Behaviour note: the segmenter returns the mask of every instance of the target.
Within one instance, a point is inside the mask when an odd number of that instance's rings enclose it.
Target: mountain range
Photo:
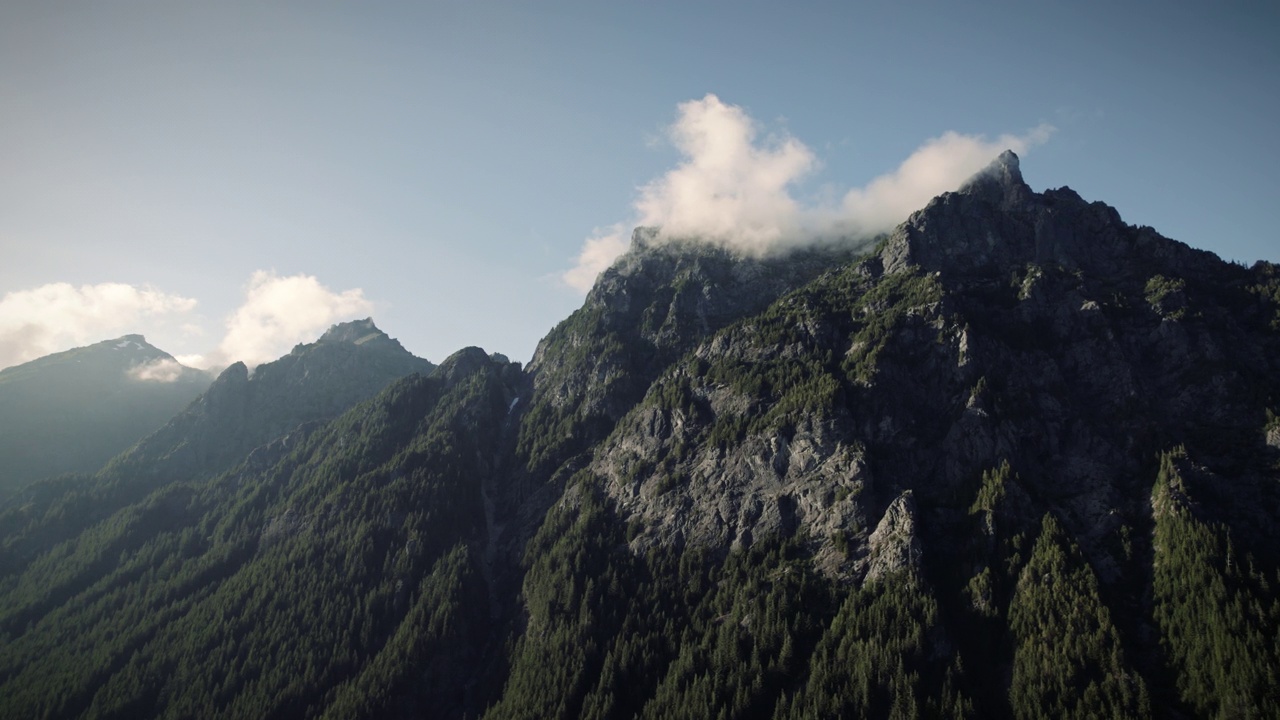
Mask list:
[[[957,191],[936,198],[892,232],[864,246],[832,244],[762,257],[641,227],[626,254],[600,276],[581,308],[548,332],[527,367],[471,347],[433,365],[410,355],[368,321],[336,326],[319,341],[253,371],[234,365],[166,424],[90,474],[69,475],[24,486],[0,507],[0,714],[15,717],[762,717],[1274,717],[1280,714],[1280,542],[1280,269],[1265,261],[1246,268],[1122,220],[1114,209],[1064,188],[1036,193],[1023,182],[1017,156],[1007,152]]]

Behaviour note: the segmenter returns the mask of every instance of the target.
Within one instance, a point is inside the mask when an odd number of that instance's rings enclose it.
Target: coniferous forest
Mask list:
[[[527,366],[469,347],[435,365],[414,358],[368,322],[342,327],[251,374],[235,365],[170,422],[93,473],[61,475],[26,486],[0,504],[0,716],[18,718],[1165,718],[1277,718],[1280,708],[1280,270],[1267,262],[1244,268],[1120,220],[1117,211],[1063,189],[1032,193],[1009,153],[959,191],[942,196],[876,243],[755,258],[699,242],[660,241],[652,230],[638,229],[629,252],[600,277],[583,307],[550,331]]]

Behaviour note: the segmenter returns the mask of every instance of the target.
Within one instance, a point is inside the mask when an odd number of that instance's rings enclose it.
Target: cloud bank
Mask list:
[[[0,369],[57,352],[179,320],[197,306],[197,300],[144,287],[113,282],[75,287],[67,283],[51,283],[32,289],[6,293],[0,301]],[[276,359],[301,342],[312,342],[333,323],[373,314],[373,305],[359,288],[335,292],[310,275],[281,276],[262,270],[252,273],[240,306],[226,318],[223,338],[213,351],[137,367],[130,374],[138,380],[173,382],[182,370],[177,363],[191,367],[216,370],[240,360],[251,366]],[[184,321],[180,327],[189,335],[201,334],[196,324]]]
[[[51,283],[27,290],[6,293],[0,301],[0,368],[29,361],[48,354],[100,341],[121,334],[134,331],[143,322],[155,322],[191,311],[197,304],[196,300],[150,288],[118,283],[106,283],[76,287],[66,283]]]
[[[1055,128],[1043,124],[1021,135],[1003,135],[993,140],[949,131],[922,144],[895,170],[831,200],[806,203],[794,196],[796,185],[821,165],[813,151],[797,139],[786,134],[762,134],[760,125],[740,107],[725,103],[713,94],[678,105],[676,122],[668,129],[668,138],[684,158],[677,166],[639,189],[632,220],[589,237],[575,265],[561,276],[566,285],[586,293],[600,271],[608,267],[627,247],[626,235],[619,228],[638,225],[660,227],[658,239],[695,237],[757,255],[806,244],[870,237],[893,228],[937,195],[955,189],[1007,148],[1020,154],[1048,140]]]

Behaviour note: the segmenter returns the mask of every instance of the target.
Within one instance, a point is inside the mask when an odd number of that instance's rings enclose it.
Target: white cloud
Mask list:
[[[128,373],[130,377],[136,380],[147,382],[172,383],[178,380],[182,375],[185,368],[175,360],[167,358],[158,358],[153,361],[137,365],[130,369]]]
[[[103,340],[118,334],[138,331],[138,325],[145,319],[152,322],[191,311],[197,305],[195,300],[145,287],[140,287],[119,283],[106,283],[76,287],[66,283],[51,283],[31,289],[6,293],[0,301],[0,368],[18,364],[55,352]]]
[[[639,225],[660,227],[659,238],[699,238],[755,254],[841,238],[862,239],[892,228],[937,195],[957,188],[1007,148],[1020,154],[1046,141],[1055,128],[1043,124],[1022,135],[1003,135],[989,142],[983,137],[949,132],[925,142],[894,171],[846,192],[841,199],[805,204],[791,194],[795,185],[820,165],[814,153],[800,141],[786,134],[761,136],[759,125],[740,107],[724,103],[713,94],[678,105],[678,118],[669,130],[668,139],[685,157],[678,166],[642,187],[635,202],[633,219],[587,239],[574,267],[561,276],[566,284],[586,293],[597,275],[626,250],[626,236],[620,228]]]
[[[333,323],[372,314],[373,304],[365,299],[361,289],[352,289],[339,292],[332,291],[310,275],[279,276],[267,271],[255,271],[249,282],[244,303],[226,320],[227,333],[216,350],[204,357],[184,356],[184,361],[199,367],[213,368],[240,361],[252,366],[275,359],[286,353],[297,343],[313,341]]]
[[[198,354],[185,354],[175,356],[175,360],[180,364],[189,368],[197,368],[209,370],[213,369],[208,363],[204,355]]]
[[[702,99],[679,104],[677,121],[670,130],[670,139],[686,159],[677,167],[643,187],[635,204],[641,226],[659,226],[666,237],[701,237],[749,248],[763,248],[799,231],[803,210],[789,192],[789,187],[816,167],[815,155],[801,142],[788,136],[770,136],[757,144],[758,126],[741,107],[726,104],[710,93]]]
[[[560,278],[567,285],[583,293],[589,292],[599,273],[608,268],[614,260],[626,251],[629,242],[625,227],[619,223],[606,229],[597,229],[593,236],[586,240],[574,267],[563,273]]]
[[[112,283],[75,287],[66,283],[52,283],[28,290],[7,293],[0,301],[0,368],[24,362],[52,353],[97,342],[120,334],[143,332],[143,324],[153,327],[181,319],[197,305],[196,300],[143,287]],[[272,272],[255,271],[250,278],[242,304],[225,321],[226,332],[218,346],[208,353],[180,355],[176,362],[167,360],[135,367],[130,374],[138,380],[173,382],[183,366],[216,370],[240,359],[251,366],[279,358],[299,342],[312,342],[333,323],[372,314],[373,306],[360,289],[332,291],[310,275],[279,276]],[[176,324],[184,336],[197,337],[205,334],[198,324],[185,321]]]

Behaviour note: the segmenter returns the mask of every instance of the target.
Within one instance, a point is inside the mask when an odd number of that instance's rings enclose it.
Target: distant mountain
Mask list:
[[[393,381],[411,374],[433,372],[433,363],[413,355],[375,326],[371,318],[335,325],[314,343],[297,345],[288,355],[250,370],[239,361],[224,370],[206,391],[163,425],[93,473],[33,484],[10,498],[7,510],[0,508],[0,535],[8,535],[8,556],[0,551],[0,562],[24,562],[30,552],[55,539],[85,528],[167,484],[209,478],[244,461],[251,451],[263,447],[256,460],[281,452],[313,429],[380,391]]]
[[[324,342],[298,349],[274,369],[227,373],[190,409],[89,480],[40,483],[0,508],[0,714],[18,717],[179,717],[790,718],[1277,717],[1280,708],[1280,268],[1265,261],[1245,268],[1123,221],[1115,210],[1063,188],[1035,194],[1023,181],[1017,157],[1008,152],[958,191],[938,197],[873,247],[751,259],[697,242],[661,242],[645,229],[579,309],[546,336],[528,368],[468,347],[429,373],[406,376],[336,415],[309,414],[321,397],[292,389]],[[370,333],[342,330],[344,353]]]
[[[252,372],[240,361],[226,368],[198,400],[112,464],[107,473],[126,476],[137,468],[154,475],[170,475],[187,478],[214,474],[240,461],[251,450],[308,423],[329,419],[383,389],[389,382],[414,373],[429,374],[435,367],[431,362],[414,356],[367,318],[333,326],[314,343],[297,345],[290,353],[274,361],[257,366]]]
[[[126,336],[48,356],[0,371],[0,495],[34,480],[74,472],[92,472],[175,415],[209,385],[213,376],[178,364],[173,357],[147,343],[141,334]]]

